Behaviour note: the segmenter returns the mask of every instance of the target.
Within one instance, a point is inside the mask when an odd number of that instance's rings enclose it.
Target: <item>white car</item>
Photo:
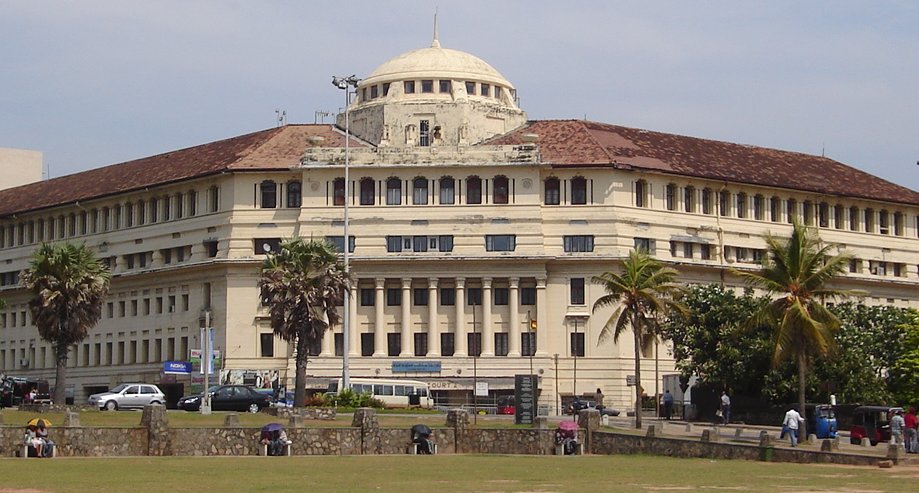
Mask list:
[[[136,408],[142,408],[147,405],[152,404],[165,404],[165,395],[156,385],[135,383],[128,384],[122,384],[106,392],[93,394],[88,399],[88,404],[101,410],[112,410]]]

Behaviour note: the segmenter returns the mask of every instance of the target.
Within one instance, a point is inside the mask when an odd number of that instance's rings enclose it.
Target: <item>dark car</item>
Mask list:
[[[614,416],[619,416],[620,412],[619,410],[603,406],[598,407],[594,401],[588,400],[576,400],[569,404],[566,409],[566,414],[572,415],[576,414],[583,409],[595,409],[599,411],[601,415]]]
[[[211,409],[215,411],[236,411],[256,413],[270,405],[271,397],[257,391],[251,387],[243,385],[224,385],[211,387],[207,390],[211,396]],[[182,397],[177,404],[177,408],[189,411],[200,411],[203,394]]]

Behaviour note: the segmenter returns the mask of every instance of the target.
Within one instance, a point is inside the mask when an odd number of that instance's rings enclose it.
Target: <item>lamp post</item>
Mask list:
[[[478,338],[478,335],[476,319],[476,301],[474,296],[470,296],[470,304],[472,305],[473,325],[473,335],[474,333],[473,341],[475,344],[473,355],[473,380],[474,378],[473,392],[474,424],[477,424],[477,417],[478,413],[477,406],[477,359],[481,349],[481,342]]]
[[[578,332],[578,319],[573,317],[574,327],[574,332],[575,336],[572,342],[573,370],[573,393],[576,398],[578,396],[577,391],[577,359],[579,350],[577,346],[578,338],[577,336]]]
[[[202,415],[211,415],[211,397],[208,391],[209,387],[209,379],[210,367],[212,359],[211,354],[213,350],[211,346],[210,310],[206,310],[205,313],[202,342],[203,352],[202,350],[201,362],[204,378],[204,389],[200,403],[199,410]]]
[[[359,79],[352,75],[348,77],[332,77],[332,84],[345,92],[345,154],[344,177],[344,206],[343,229],[343,261],[345,273],[348,274],[350,270],[349,259],[350,242],[349,237],[349,209],[350,195],[349,191],[350,139],[350,114],[349,114],[351,87],[357,88]],[[342,354],[343,358],[342,369],[342,389],[350,389],[350,356],[350,304],[350,288],[346,290],[344,301],[344,312],[342,322]]]
[[[529,363],[530,375],[533,375],[533,355],[534,351],[533,338],[533,320],[531,319],[531,315],[530,310],[527,310],[527,321],[528,333],[527,350],[529,359]]]

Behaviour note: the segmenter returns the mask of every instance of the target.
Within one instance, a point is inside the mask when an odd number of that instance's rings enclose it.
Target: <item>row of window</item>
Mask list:
[[[73,351],[69,360],[72,364],[79,367],[155,363],[160,363],[165,361],[188,360],[188,336],[180,336],[126,341],[85,343],[73,347]],[[44,347],[22,347],[18,349],[0,349],[0,369],[7,370],[19,369],[19,367],[42,368],[52,368],[56,365],[52,349]]]
[[[111,319],[116,318],[122,318],[130,316],[139,316],[158,315],[166,313],[173,313],[178,311],[185,312],[189,311],[189,294],[181,294],[179,295],[170,295],[150,297],[139,299],[112,301],[106,303],[105,317]]]
[[[199,198],[196,190],[161,196],[87,210],[21,222],[0,227],[0,248],[12,247],[123,229],[196,216],[199,212]],[[217,212],[219,204],[219,188],[215,186],[207,190],[207,212]]]
[[[510,291],[508,287],[493,287],[492,291],[492,304],[496,306],[504,306],[509,305]],[[438,291],[438,306],[455,306],[455,287],[441,287]],[[385,288],[385,306],[402,306],[402,289],[398,287]],[[416,306],[427,306],[429,302],[429,288],[411,288],[412,304]],[[520,305],[525,306],[536,306],[536,287],[521,287],[519,291],[520,295]],[[482,288],[474,287],[465,288],[467,306],[482,306]],[[361,288],[359,292],[360,306],[369,307],[375,306],[375,288]]]
[[[429,338],[426,332],[413,333],[413,355],[420,357],[426,356],[429,351]],[[537,334],[533,332],[522,332],[521,337],[521,352],[523,357],[535,355],[537,346]],[[401,333],[387,333],[386,355],[390,357],[398,357],[402,352],[402,340]],[[509,333],[499,332],[494,334],[494,341],[495,357],[506,357],[509,353]],[[445,357],[455,356],[455,333],[440,333],[440,354]],[[477,332],[468,332],[467,336],[468,356],[480,356],[482,352],[482,334]],[[368,357],[373,356],[375,349],[375,335],[371,333],[360,333],[360,351],[362,356]],[[260,338],[260,357],[274,357],[274,335],[270,333],[261,333]],[[343,355],[343,337],[341,333],[334,333],[334,354],[339,357]],[[310,356],[318,356],[321,352],[321,341],[316,340],[308,349]],[[583,333],[579,333],[580,349],[578,356],[583,356]]]
[[[421,80],[407,80],[402,82],[404,94],[432,94],[436,92],[443,94],[451,94],[453,90],[453,80],[445,80],[423,79]],[[484,97],[493,97],[501,100],[506,89],[501,86],[488,83],[471,81],[464,81],[463,86],[468,95],[478,95]],[[388,96],[392,84],[388,82],[371,86],[361,87],[360,100],[364,102]],[[515,97],[513,89],[510,89],[511,98]]]

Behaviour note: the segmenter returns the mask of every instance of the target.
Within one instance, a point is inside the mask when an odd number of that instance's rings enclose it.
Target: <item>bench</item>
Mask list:
[[[292,442],[288,441],[285,445],[283,451],[282,456],[292,456],[291,448]],[[269,444],[260,444],[259,455],[262,456],[268,456]]]
[[[407,452],[410,455],[419,455],[419,443],[408,443]],[[436,442],[431,444],[432,448],[432,455],[437,454],[437,446]]]
[[[564,450],[564,444],[555,444],[555,455],[565,455]],[[574,456],[575,455],[583,455],[583,442],[577,442]]]
[[[30,451],[34,454],[35,450],[30,444],[22,443],[17,451],[18,457],[23,458],[29,458]],[[56,446],[52,446],[50,459],[56,457],[57,448]],[[31,457],[37,457],[37,455],[34,455]]]

